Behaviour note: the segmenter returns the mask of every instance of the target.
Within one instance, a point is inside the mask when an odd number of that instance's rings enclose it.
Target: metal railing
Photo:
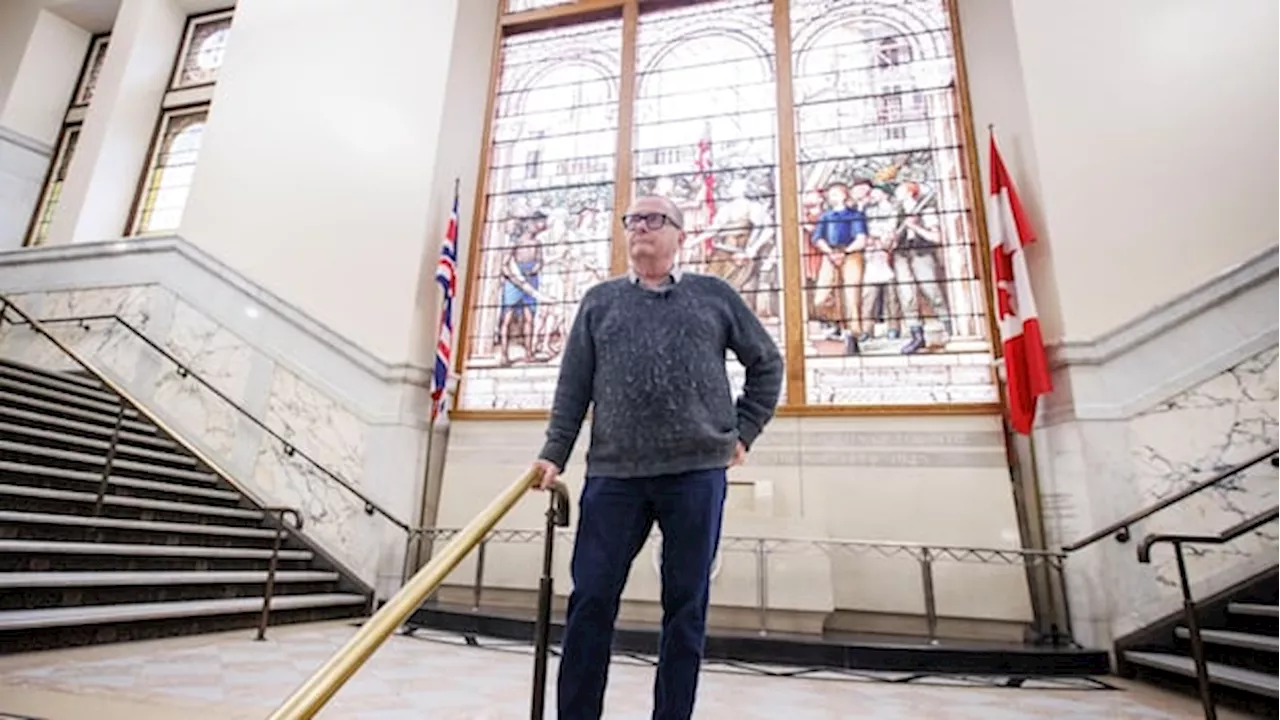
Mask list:
[[[337,472],[327,467],[227,395],[212,383],[128,321],[115,314],[93,314],[38,320],[42,326],[75,324],[85,331],[93,330],[92,323],[108,323],[122,328],[173,367],[180,378],[193,380],[247,422],[258,428],[276,442],[286,457],[300,461],[323,477],[331,481],[362,504],[366,515],[379,515],[405,534],[405,558],[401,570],[401,583],[407,578],[416,555],[413,545],[421,540],[421,532],[377,502]],[[0,293],[0,308],[11,306],[20,311],[18,321],[8,320],[16,327],[30,324],[31,318],[6,296]],[[41,331],[42,336],[50,337],[49,333]],[[0,325],[5,321],[0,312]]]
[[[46,327],[4,296],[0,294],[0,328],[7,322],[29,327],[98,381],[120,401],[116,412],[110,441],[96,493],[93,513],[95,517],[102,515],[108,493],[108,489],[126,415],[126,408],[152,423],[162,435],[179,446],[264,514],[264,518],[275,527],[275,538],[270,556],[262,611],[258,629],[258,640],[264,639],[270,615],[272,595],[283,535],[290,534],[301,540],[301,515],[296,509],[267,507],[254,500],[254,496],[216,462],[140,402],[134,396],[50,332]],[[295,518],[295,526],[291,529],[284,519],[287,514]],[[21,321],[15,322],[7,316],[11,309]]]
[[[939,619],[935,581],[935,568],[938,563],[968,563],[1004,566],[1047,567],[1058,575],[1060,588],[1064,586],[1063,579],[1065,554],[1051,551],[843,539],[817,539],[738,536],[722,536],[719,551],[754,555],[756,593],[757,633],[763,636],[769,633],[769,615],[772,609],[769,603],[769,556],[780,554],[820,553],[828,557],[863,556],[913,559],[919,566],[928,642],[935,645],[939,643],[938,627]],[[492,543],[525,544],[543,541],[546,535],[544,530],[504,529],[489,532],[480,539],[472,588],[472,610],[479,610],[483,599],[487,547]],[[1054,621],[1066,630],[1064,640],[1071,638],[1070,614],[1064,594],[1054,607]],[[424,531],[428,536],[438,540],[450,540],[460,536],[462,529],[440,528]],[[567,531],[555,532],[557,539],[571,543],[574,535]],[[647,539],[651,541],[662,537],[656,531]]]
[[[1129,541],[1133,525],[1160,511],[1207,489],[1216,486],[1250,468],[1270,459],[1273,466],[1280,466],[1279,449],[1272,448],[1209,478],[1194,484],[1147,507],[1134,512],[1115,522],[1061,549],[1065,553],[1075,552],[1109,536],[1114,536],[1118,542],[1124,543]]]
[[[466,526],[456,531],[450,543],[424,566],[366,622],[362,624],[353,636],[269,716],[269,720],[290,720],[313,717],[385,641],[443,582],[448,575],[462,560],[529,491],[539,477],[538,470],[531,469],[501,493]],[[539,605],[539,618],[545,618],[539,632],[544,636],[549,626],[551,595],[550,578],[554,532],[542,532],[548,541],[544,543],[543,579]],[[534,671],[533,717],[542,717],[541,703],[545,700],[546,656],[546,639],[540,637]],[[549,494],[548,525],[568,524],[569,497],[564,485],[556,482]]]
[[[1145,537],[1137,551],[1139,563],[1147,564],[1151,563],[1151,550],[1156,544],[1165,543],[1173,545],[1179,576],[1185,618],[1190,636],[1190,643],[1195,666],[1198,689],[1206,720],[1216,720],[1216,712],[1199,624],[1196,614],[1196,604],[1192,596],[1183,549],[1185,544],[1224,544],[1280,518],[1280,507],[1273,507],[1215,535],[1177,534],[1155,534]]]

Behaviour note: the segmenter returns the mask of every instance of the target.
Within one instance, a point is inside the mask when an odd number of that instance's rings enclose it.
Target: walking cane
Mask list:
[[[535,627],[535,654],[531,716],[532,720],[543,720],[544,712],[553,585],[552,566],[556,527],[568,527],[570,519],[570,501],[566,486],[557,481],[549,489],[549,503],[546,515],[542,569],[539,585],[538,606]]]

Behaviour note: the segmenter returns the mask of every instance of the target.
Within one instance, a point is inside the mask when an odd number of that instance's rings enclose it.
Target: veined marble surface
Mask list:
[[[1280,396],[1277,348],[1273,346],[1127,420],[1077,420],[1037,430],[1047,524],[1052,545],[1067,544],[1278,445],[1277,413]],[[1276,469],[1264,462],[1238,477],[1166,508],[1131,528],[1131,541],[1123,544],[1107,537],[1070,556],[1068,586],[1080,641],[1100,647],[1181,607],[1181,593],[1173,548],[1165,543],[1153,549],[1151,565],[1139,564],[1135,551],[1144,535],[1171,532],[1215,535],[1277,503]],[[1202,597],[1230,586],[1275,563],[1278,531],[1274,523],[1225,545],[1184,547],[1194,597]]]
[[[177,359],[233,401],[243,405],[252,356],[252,350],[235,336],[184,302],[178,301],[175,306],[170,332],[163,345]],[[224,458],[233,452],[237,427],[241,417],[240,413],[203,384],[188,376],[184,376],[176,366],[162,358],[154,388],[153,401],[164,410],[167,416],[198,437],[208,449]]]
[[[297,507],[303,512],[307,534],[318,538],[343,561],[353,568],[373,570],[378,555],[379,535],[391,525],[379,515],[366,515],[363,503],[333,480],[270,436],[263,436],[254,466],[253,483],[274,502]],[[355,416],[289,371],[277,367],[274,373],[264,421],[293,445],[358,489],[361,485],[361,472],[364,462],[364,428]]]
[[[1144,505],[1157,502],[1277,445],[1277,405],[1280,395],[1277,379],[1277,348],[1272,348],[1134,418],[1130,424],[1135,477]],[[1144,528],[1146,532],[1183,532],[1215,534],[1277,504],[1276,469],[1264,462],[1238,477],[1207,490],[1154,515]],[[1188,572],[1193,581],[1213,577],[1250,558],[1277,558],[1277,529],[1273,523],[1223,546],[1186,546]],[[1178,574],[1172,548],[1165,546],[1153,551],[1153,563],[1162,594],[1180,597]]]
[[[129,286],[125,287],[26,294],[12,298],[26,312],[41,320],[102,315],[117,315],[145,333],[153,318],[150,308],[151,295],[157,286]],[[133,380],[143,345],[126,329],[110,321],[96,321],[85,326],[69,323],[51,323],[46,327],[52,335],[116,378],[127,383]],[[6,325],[0,336],[0,348],[6,358],[54,371],[77,371],[82,368],[44,337],[27,328]]]

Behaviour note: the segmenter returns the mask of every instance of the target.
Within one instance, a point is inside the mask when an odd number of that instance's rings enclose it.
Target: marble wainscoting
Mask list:
[[[391,525],[381,516],[365,513],[365,503],[325,474],[321,469],[297,455],[295,448],[300,449],[320,465],[359,488],[363,476],[365,427],[356,416],[288,370],[277,366],[272,373],[266,408],[261,418],[287,441],[287,445],[267,436],[262,439],[253,462],[252,477],[255,488],[275,504],[298,508],[302,511],[308,535],[339,552],[342,560],[352,568],[376,568],[382,543],[390,539]]]
[[[20,308],[37,319],[53,320],[86,316],[117,315],[142,331],[152,328],[156,321],[156,309],[153,303],[156,286],[143,285],[58,292],[20,294],[9,296]],[[142,347],[126,329],[114,323],[97,322],[84,325],[54,322],[47,325],[50,334],[121,382],[132,383],[136,378]],[[82,371],[81,367],[44,336],[29,328],[5,323],[0,329],[0,357],[54,371]]]
[[[1280,396],[1276,347],[1242,362],[1226,372],[1135,417],[1130,423],[1131,456],[1138,489],[1144,505],[1156,502],[1278,445],[1277,409]],[[1277,504],[1276,470],[1267,462],[1232,480],[1198,494],[1151,517],[1142,529],[1147,533],[1218,533]],[[1269,524],[1226,545],[1188,548],[1188,574],[1199,587],[1221,587],[1241,579],[1242,571],[1275,564],[1278,550],[1276,524]],[[1152,565],[1160,597],[1155,607],[1176,607],[1181,600],[1177,567],[1170,546],[1163,546],[1153,552]],[[1123,624],[1136,627],[1155,618],[1139,612]]]
[[[1271,347],[1188,389],[1126,419],[1075,420],[1037,429],[1036,433],[1050,544],[1067,544],[1277,445],[1278,427],[1277,347]],[[1068,584],[1078,639],[1094,647],[1108,647],[1115,639],[1179,610],[1182,601],[1172,547],[1156,546],[1150,565],[1137,562],[1137,545],[1146,534],[1174,532],[1213,535],[1277,503],[1276,470],[1265,462],[1234,480],[1205,491],[1157,513],[1132,528],[1129,543],[1106,538],[1070,556]],[[1225,588],[1275,564],[1277,555],[1277,528],[1271,524],[1224,546],[1187,547],[1188,570],[1195,595],[1201,597]]]
[[[303,516],[304,532],[337,561],[384,594],[398,586],[405,536],[386,519],[366,512],[365,503],[302,457],[303,453],[378,502],[377,492],[364,486],[369,437],[384,448],[395,429],[376,426],[305,378],[297,365],[289,365],[253,346],[176,293],[158,284],[26,293],[11,297],[38,320],[117,314],[184,365],[188,373],[118,323],[97,320],[86,325],[49,323],[51,332],[124,387],[174,429],[231,474],[252,497],[265,505],[296,507]],[[0,329],[0,356],[50,370],[75,370],[79,367],[47,340],[28,329],[7,324]],[[390,460],[415,468],[417,445],[409,437],[408,456]],[[286,440],[277,441],[231,403],[240,406]],[[391,449],[405,453],[403,440]],[[193,373],[209,383],[217,392],[195,379]]]

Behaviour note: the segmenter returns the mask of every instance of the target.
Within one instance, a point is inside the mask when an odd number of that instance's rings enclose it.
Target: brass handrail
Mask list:
[[[291,720],[313,717],[385,641],[443,582],[448,575],[503,517],[524,497],[539,478],[538,470],[530,469],[500,494],[467,524],[442,551],[421,569],[366,622],[355,633],[326,663],[306,680],[269,716],[269,720]]]
[[[274,520],[274,516],[265,510],[268,505],[220,466],[216,461],[179,433],[126,389],[86,360],[77,352],[53,335],[46,327],[5,296],[0,293],[0,324],[5,321],[10,308],[29,326],[102,384],[113,394],[157,428],[166,436],[194,457],[215,475],[246,498],[256,507],[264,511],[264,517]],[[348,577],[354,579],[372,593],[372,589],[364,585],[357,574],[340,561],[326,554],[326,559],[342,570]],[[298,534],[291,529],[286,528],[293,536]]]
[[[1271,458],[1273,466],[1277,464],[1277,456],[1280,450],[1272,448],[1216,475],[1193,485],[1152,505],[1131,514],[1069,545],[1063,546],[1062,551],[1068,553],[1077,551],[1113,533],[1120,542],[1128,542],[1130,526],[1164,509],[1206,489],[1215,486],[1253,466]]]
[[[181,377],[189,377],[197,382],[249,421],[281,443],[286,455],[299,457],[345,489],[365,504],[366,513],[376,512],[405,532],[412,532],[410,525],[371,499],[334,471],[326,467],[297,447],[249,411],[227,396],[209,381],[202,377],[167,350],[120,316],[112,314],[99,314],[46,319],[39,321],[45,324],[56,324],[72,322],[112,321],[126,329],[177,368]],[[16,307],[15,302],[0,293],[0,302]]]

